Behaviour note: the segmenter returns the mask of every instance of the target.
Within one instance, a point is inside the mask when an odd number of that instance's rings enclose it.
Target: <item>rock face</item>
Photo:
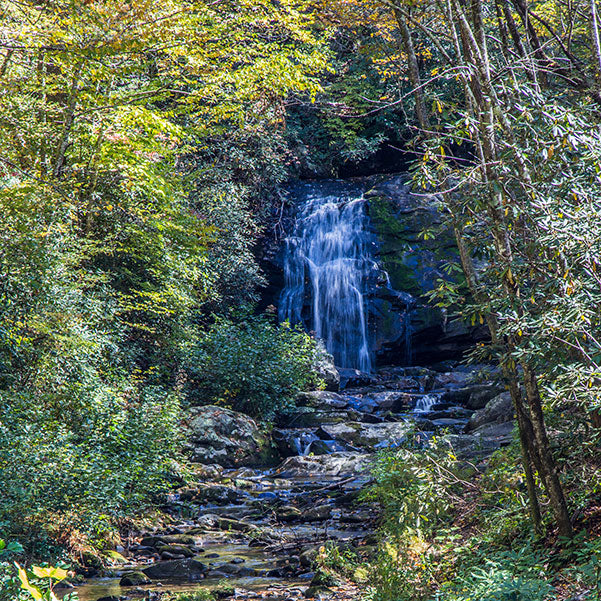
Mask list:
[[[255,423],[250,417],[225,408],[210,405],[190,408],[183,421],[183,427],[186,439],[186,447],[192,461],[205,464],[218,464],[225,467],[235,467],[242,464],[249,465],[258,464],[265,460],[265,453],[267,449],[267,442]]]

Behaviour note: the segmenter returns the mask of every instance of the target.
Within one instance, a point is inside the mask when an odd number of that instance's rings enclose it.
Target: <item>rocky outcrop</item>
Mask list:
[[[514,416],[514,410],[512,401],[509,392],[505,392],[490,400],[484,408],[477,411],[472,415],[466,427],[466,432],[470,432],[477,431],[481,428],[495,424],[501,424],[512,421]]]
[[[210,405],[201,407],[193,407],[188,410],[182,424],[186,442],[185,446],[191,461],[206,464],[216,464],[226,467],[234,467],[238,465],[250,465],[264,463],[269,452],[268,441],[251,418],[245,415],[225,408]]]

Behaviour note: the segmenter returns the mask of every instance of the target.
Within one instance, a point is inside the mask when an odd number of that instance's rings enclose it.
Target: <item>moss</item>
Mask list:
[[[408,228],[406,224],[394,211],[389,200],[379,196],[374,196],[369,198],[370,208],[370,217],[375,228],[380,246],[380,256],[382,264],[390,278],[391,284],[395,289],[404,291],[416,295],[420,295],[422,291],[412,268],[405,263],[404,254],[411,249],[410,243],[414,235],[412,228]]]

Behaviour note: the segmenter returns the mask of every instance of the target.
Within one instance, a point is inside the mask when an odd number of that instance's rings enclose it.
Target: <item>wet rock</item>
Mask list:
[[[375,514],[371,511],[367,510],[358,510],[350,513],[344,514],[340,517],[341,522],[361,524],[366,524],[370,523],[373,519]]]
[[[140,545],[148,547],[155,547],[160,544],[163,545],[173,544],[178,545],[194,545],[196,541],[195,537],[188,534],[163,534],[159,535],[147,536],[142,539]]]
[[[376,383],[377,379],[373,375],[350,368],[337,368],[340,375],[340,389],[344,388],[357,387],[369,385]]]
[[[276,470],[276,475],[283,478],[298,477],[314,475],[331,476],[345,476],[357,474],[368,469],[373,462],[373,458],[366,454],[356,453],[339,452],[328,455],[316,456],[291,457],[285,460]]]
[[[300,510],[293,506],[282,506],[276,510],[276,515],[279,520],[287,522],[296,520],[300,518],[302,514]]]
[[[465,427],[466,421],[465,419],[443,418],[431,420],[436,429],[446,429],[453,430],[459,432]]]
[[[275,501],[278,499],[278,495],[273,492],[268,491],[260,493],[257,497],[257,498],[263,501]]]
[[[243,464],[258,464],[265,460],[265,456],[268,447],[266,438],[260,432],[256,424],[250,417],[224,408],[212,406],[194,407],[188,410],[183,420],[183,429],[186,439],[186,448],[192,461],[207,464],[218,464],[225,467],[233,467]]]
[[[253,568],[248,567],[243,565],[236,564],[228,563],[219,564],[212,569],[209,574],[209,577],[213,577],[215,573],[220,573],[220,575],[234,576],[239,577],[251,577],[257,575],[257,571]]]
[[[301,406],[293,409],[288,413],[279,416],[277,422],[279,426],[287,428],[304,428],[317,427],[323,423],[338,423],[346,421],[352,421],[358,419],[359,415],[356,411],[350,409],[346,410],[322,410]]]
[[[336,393],[328,391],[313,391],[311,392],[303,392],[298,394],[296,399],[297,405],[311,407],[324,410],[339,409],[345,409],[348,405],[348,400]]]
[[[377,393],[371,396],[378,410],[379,409],[397,411],[409,408],[413,397],[405,392],[399,391],[386,391],[381,393]]]
[[[316,433],[323,439],[341,440],[353,446],[372,450],[377,448],[381,448],[387,446],[396,446],[405,439],[412,427],[411,423],[407,422],[394,422],[375,424],[349,422],[351,423],[331,424],[323,424]]]
[[[165,545],[157,545],[157,549],[162,556],[169,555],[173,558],[175,556],[190,557],[194,557],[194,552],[188,547],[183,545],[171,544]],[[164,557],[168,559],[170,557]]]
[[[120,586],[138,586],[142,585],[149,584],[151,581],[148,576],[144,573],[140,571],[130,571],[124,573],[121,578],[119,582]]]
[[[351,450],[349,446],[339,441],[331,440],[323,440],[319,439],[314,441],[309,445],[307,454],[312,455],[325,455],[337,452],[346,452]]]
[[[490,400],[483,409],[476,411],[471,417],[466,427],[466,432],[471,432],[486,425],[495,423],[498,424],[508,422],[513,420],[514,412],[513,404],[509,392],[505,392]]]
[[[208,530],[221,530],[243,532],[254,532],[258,530],[258,528],[252,524],[244,521],[212,514],[205,514],[200,516],[196,521],[201,525],[190,530],[191,533],[198,534],[204,534]]]
[[[184,559],[158,562],[142,570],[145,575],[150,578],[156,580],[165,580],[169,579],[178,580],[196,580],[202,578],[208,570],[207,566],[197,558],[188,558]]]
[[[287,457],[306,454],[307,447],[317,438],[314,433],[313,429],[274,429],[272,432],[272,437],[281,456]]]
[[[110,595],[112,596],[105,596],[98,599],[98,601],[120,601],[120,598],[116,596]]]
[[[463,419],[469,419],[473,412],[463,407],[455,406],[449,406],[447,408],[428,412],[428,418],[432,420],[444,418]]]
[[[332,507],[329,505],[320,505],[307,510],[302,513],[302,520],[307,522],[318,521],[323,521],[331,518],[332,514]]]
[[[314,366],[314,370],[317,376],[324,382],[325,390],[329,391],[338,392],[340,385],[340,375],[334,364],[334,359],[332,355],[328,353],[322,343],[320,343],[318,349],[318,355]]]

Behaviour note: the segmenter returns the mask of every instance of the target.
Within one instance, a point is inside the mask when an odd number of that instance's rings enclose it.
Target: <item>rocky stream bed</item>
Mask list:
[[[213,589],[218,598],[283,600],[327,597],[336,600],[361,599],[360,591],[348,583],[323,582],[314,570],[313,558],[325,544],[369,553],[376,543],[377,506],[360,500],[360,492],[370,480],[370,466],[377,451],[397,446],[413,431],[418,444],[426,444],[435,431],[443,434],[458,454],[477,462],[511,439],[512,406],[490,367],[459,368],[447,364],[437,370],[417,367],[382,368],[375,376],[342,369],[341,376],[342,392],[320,391],[302,393],[295,410],[279,420],[269,442],[249,417],[215,406],[194,408],[187,417],[187,433],[197,482],[171,495],[164,509],[168,518],[161,525],[135,534],[120,551],[128,563],[90,578],[77,590],[81,601],[113,601],[138,598],[159,599],[167,592],[190,591],[202,586]],[[271,466],[260,465],[270,459]]]

